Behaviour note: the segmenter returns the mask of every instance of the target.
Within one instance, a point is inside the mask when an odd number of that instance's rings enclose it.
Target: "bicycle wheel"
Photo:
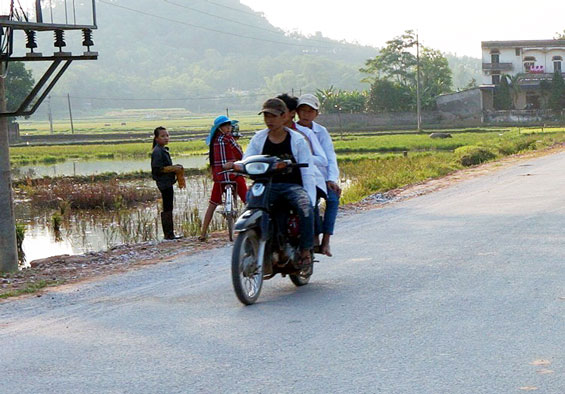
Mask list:
[[[227,226],[229,239],[230,242],[233,242],[233,234],[234,222],[233,207],[234,209],[233,199],[232,186],[227,186],[226,188],[224,205],[225,209],[224,211],[227,222]]]

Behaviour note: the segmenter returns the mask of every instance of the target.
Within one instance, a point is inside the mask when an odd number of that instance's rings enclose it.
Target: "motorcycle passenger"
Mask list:
[[[327,191],[325,178],[323,172],[328,165],[328,160],[324,151],[318,140],[311,129],[300,125],[294,122],[298,105],[299,98],[284,93],[276,97],[284,101],[289,111],[289,115],[285,126],[293,130],[298,132],[305,138],[313,157],[314,167],[313,169],[315,178],[316,190],[316,200],[314,206],[314,249],[317,253],[320,251],[319,234],[323,232],[321,219],[319,214],[318,205],[320,198],[327,200]]]
[[[267,128],[258,132],[251,140],[244,155],[244,159],[250,156],[262,154],[276,156],[284,160],[290,160],[295,163],[307,163],[308,167],[300,168],[294,167],[290,173],[278,174],[273,177],[269,198],[271,204],[286,202],[299,215],[300,245],[300,266],[305,266],[311,263],[311,252],[313,245],[314,227],[313,204],[316,200],[316,190],[314,176],[312,156],[308,144],[301,134],[284,126],[288,120],[289,112],[284,102],[276,97],[265,102],[259,114],[263,114]]]
[[[324,174],[327,186],[327,192],[326,209],[323,222],[323,236],[321,246],[321,253],[331,257],[330,244],[330,237],[333,235],[335,222],[337,216],[341,189],[338,184],[339,172],[336,155],[331,137],[326,128],[314,121],[318,115],[320,104],[318,99],[315,95],[309,94],[304,94],[299,98],[297,112],[299,119],[298,124],[311,129],[323,148],[329,163],[326,168],[321,168],[323,174]]]

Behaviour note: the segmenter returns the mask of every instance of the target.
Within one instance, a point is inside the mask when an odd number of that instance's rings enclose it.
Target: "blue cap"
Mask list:
[[[210,130],[210,132],[206,139],[206,144],[209,145],[211,144],[213,138],[215,133],[220,126],[226,123],[231,123],[232,126],[238,123],[240,121],[236,120],[230,120],[227,116],[223,115],[217,117],[214,121],[214,123]]]

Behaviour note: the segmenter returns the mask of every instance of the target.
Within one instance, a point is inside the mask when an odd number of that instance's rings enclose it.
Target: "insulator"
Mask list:
[[[54,46],[62,50],[62,48],[66,46],[66,44],[64,40],[64,31],[62,30],[55,30],[54,33],[55,39]]]
[[[90,47],[94,45],[94,43],[92,39],[92,30],[90,29],[84,29],[82,30],[83,34],[83,40],[82,45],[87,47],[88,51],[90,51]]]
[[[36,32],[31,30],[26,30],[25,32],[27,40],[26,47],[26,48],[30,49],[31,52],[33,52],[34,48],[37,48],[38,46],[36,40]]]

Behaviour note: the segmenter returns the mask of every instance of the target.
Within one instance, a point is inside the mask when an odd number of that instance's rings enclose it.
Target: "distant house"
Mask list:
[[[565,77],[565,40],[523,40],[519,41],[485,41],[481,42],[482,50],[482,67],[483,75],[480,87],[482,96],[483,110],[493,110],[493,100],[496,88],[505,74],[512,77],[517,76],[517,81],[519,88],[515,94],[514,101],[515,109],[539,109],[544,107],[548,97],[547,93],[543,88],[545,83],[543,81],[551,82],[554,72],[559,70]]]

